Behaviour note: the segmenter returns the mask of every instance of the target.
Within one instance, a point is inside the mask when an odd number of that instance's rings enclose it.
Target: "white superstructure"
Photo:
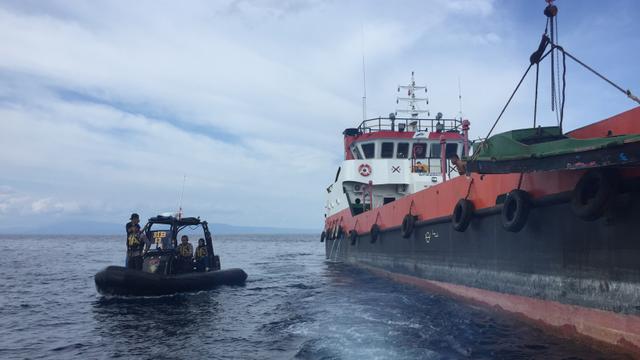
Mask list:
[[[399,86],[398,91],[407,90],[408,97],[398,97],[397,102],[408,102],[408,110],[399,110],[395,113],[407,112],[411,117],[397,118],[393,112],[388,118],[376,118],[364,121],[357,127],[344,130],[344,142],[346,157],[338,169],[333,183],[327,188],[327,199],[325,205],[325,216],[330,216],[349,207],[354,215],[388,204],[402,197],[422,190],[458,175],[448,160],[454,154],[461,158],[468,147],[463,126],[463,119],[444,119],[440,113],[434,118],[419,118],[418,115],[429,112],[418,103],[428,104],[427,98],[419,98],[414,95],[417,90],[426,91],[426,87],[415,85],[414,73],[408,86]],[[469,129],[466,121],[464,130]]]

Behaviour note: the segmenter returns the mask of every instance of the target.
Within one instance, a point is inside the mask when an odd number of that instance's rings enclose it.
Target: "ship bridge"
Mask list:
[[[406,96],[397,96],[396,103],[408,103],[406,108],[397,110],[388,116],[363,120],[356,128],[348,128],[344,130],[344,161],[338,169],[333,184],[327,188],[328,195],[324,213],[329,216],[347,208],[355,215],[382,206],[405,196],[435,185],[459,175],[450,162],[454,157],[461,159],[469,153],[468,134],[469,122],[460,118],[446,118],[440,113],[431,118],[429,111],[425,108],[429,98],[416,96],[418,91],[427,91],[426,86],[416,86],[413,71],[410,82],[407,86],[398,86],[398,92],[406,91]],[[408,117],[397,117],[398,113],[406,113]]]
[[[334,184],[327,188],[328,196],[325,208],[328,216],[348,207],[356,214],[390,203],[397,199],[437,184],[460,175],[452,166],[450,159],[456,156],[461,159],[468,154],[469,147],[466,132],[469,127],[469,121],[453,118],[444,118],[439,114],[434,118],[397,118],[392,114],[385,118],[380,117],[363,121],[357,128],[349,128],[344,131],[344,160],[337,171]]]

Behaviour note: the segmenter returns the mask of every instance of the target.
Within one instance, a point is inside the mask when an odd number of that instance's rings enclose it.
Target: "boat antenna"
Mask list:
[[[187,174],[183,175],[183,181],[181,193],[179,201],[178,219],[181,219],[182,217],[183,212],[182,205],[183,198],[185,185],[186,181],[186,175]]]
[[[364,37],[364,26],[361,22],[361,41],[362,63],[362,72],[363,88],[362,107],[363,121],[367,120],[366,119],[366,75],[365,60]]]
[[[461,121],[463,117],[462,104],[461,85],[461,80],[459,76],[458,79],[458,83],[459,101],[459,115]]]

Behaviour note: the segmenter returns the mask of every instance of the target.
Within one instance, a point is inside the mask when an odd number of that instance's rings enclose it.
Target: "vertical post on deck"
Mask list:
[[[446,180],[446,140],[443,134],[440,136],[441,152],[441,165],[442,179],[444,183]]]
[[[470,127],[470,123],[466,118],[462,123],[462,127],[464,139],[463,152],[464,150],[463,157],[467,157],[469,154],[469,143],[468,132]]]

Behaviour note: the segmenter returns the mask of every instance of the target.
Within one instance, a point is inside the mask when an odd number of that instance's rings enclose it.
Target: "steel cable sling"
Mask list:
[[[566,57],[568,57],[594,74],[624,94],[632,100],[640,104],[640,98],[633,94],[630,89],[626,90],[580,60],[568,52],[562,47],[553,43],[549,37],[545,34],[542,39],[538,49],[530,56],[530,64],[522,76],[485,138],[485,140],[489,138],[498,123],[534,64],[536,65],[536,80],[535,93],[534,116],[534,128],[536,123],[537,109],[538,85],[538,77],[539,63],[555,50],[560,51],[563,55],[562,63],[563,67],[562,82],[562,89],[560,105],[560,117],[559,126],[562,128],[565,101],[566,81]],[[477,157],[484,141],[480,145],[474,152],[470,159],[474,161]],[[550,43],[551,47],[544,55],[539,55],[544,52]]]

